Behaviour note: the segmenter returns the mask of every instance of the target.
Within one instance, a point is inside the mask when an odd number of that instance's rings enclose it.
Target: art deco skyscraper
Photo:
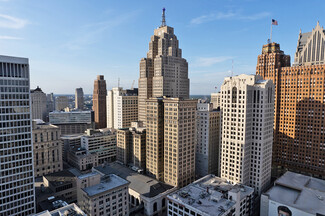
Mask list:
[[[263,46],[262,53],[258,58],[256,73],[260,75],[265,79],[273,80],[275,84],[275,101],[274,124],[273,168],[276,176],[280,175],[288,169],[293,171],[324,178],[325,168],[325,135],[324,131],[325,123],[324,119],[325,107],[325,30],[317,23],[316,27],[310,32],[299,34],[296,52],[294,60],[294,65],[290,67],[290,56],[284,54],[280,49],[280,45],[276,43],[270,43]]]
[[[103,75],[98,75],[96,80],[94,82],[93,101],[93,107],[95,119],[96,128],[106,128],[106,118],[107,120],[106,111],[106,99],[107,93],[106,86],[106,82]]]
[[[83,110],[84,108],[84,96],[83,89],[81,88],[76,88],[75,93],[75,107],[76,109]]]
[[[1,166],[0,171],[0,184],[1,182],[0,193],[1,200],[0,215],[22,216],[34,214],[34,191],[33,158],[33,147],[32,143],[30,99],[29,68],[28,59],[24,58],[11,57],[7,56],[0,56],[0,85],[1,89],[0,94],[0,162]]]
[[[273,144],[273,122],[274,100],[274,86],[271,80],[263,80],[259,75],[241,75],[234,77],[226,77],[221,87],[221,177],[226,179],[233,183],[240,183],[254,187],[256,192],[259,194],[269,185],[271,178],[272,144]]]
[[[149,50],[146,58],[141,59],[140,64],[139,93],[139,120],[145,122],[146,122],[146,99],[153,97],[169,96],[172,97],[181,97],[185,99],[189,98],[188,62],[182,57],[182,51],[179,47],[179,43],[173,28],[166,25],[165,16],[165,9],[163,9],[162,22],[160,27],[154,30],[154,34],[149,43]]]

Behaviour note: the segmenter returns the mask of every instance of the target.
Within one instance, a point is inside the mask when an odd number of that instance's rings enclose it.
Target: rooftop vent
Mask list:
[[[316,195],[319,200],[323,200],[325,199],[321,196],[320,195]]]

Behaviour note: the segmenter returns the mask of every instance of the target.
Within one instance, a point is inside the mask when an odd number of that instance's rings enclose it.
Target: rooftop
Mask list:
[[[111,174],[106,176],[101,179],[101,183],[96,185],[81,189],[89,195],[87,196],[94,196],[107,191],[114,189],[114,188],[122,186],[129,183],[129,182],[122,178],[113,174]]]
[[[273,187],[263,194],[269,196],[269,199],[304,211],[304,212],[316,215],[316,213],[325,213],[325,180],[323,180],[288,171],[277,180],[276,180]]]
[[[234,195],[240,192],[240,200],[249,195],[253,194],[254,189],[250,187],[242,185],[233,185],[229,183],[225,180],[220,178],[213,175],[208,175],[175,192],[167,196],[171,200],[184,205],[188,205],[206,214],[211,215],[218,215],[228,211],[234,208],[236,203]]]
[[[93,169],[97,170],[103,174],[112,174],[112,173],[121,177],[124,179],[128,180],[130,183],[129,188],[148,198],[154,197],[168,190],[173,188],[173,186],[160,182],[159,181],[155,179],[138,173],[132,170],[127,167],[115,162],[114,162],[104,166],[99,166]]]
[[[47,210],[34,215],[35,216],[60,216],[64,215],[79,216],[87,216],[76,204],[72,203],[73,204],[68,205],[52,211],[50,212]]]

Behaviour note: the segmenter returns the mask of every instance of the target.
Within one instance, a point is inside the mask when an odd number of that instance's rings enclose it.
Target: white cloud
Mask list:
[[[28,24],[27,20],[25,20],[18,18],[3,14],[0,14],[0,28],[7,28],[16,29],[20,29],[26,26],[26,24]]]
[[[10,36],[0,35],[0,40],[21,40],[24,38]]]
[[[196,67],[208,67],[213,65],[219,63],[229,60],[233,59],[233,57],[227,56],[222,56],[218,57],[201,57],[197,58],[191,66]]]
[[[203,15],[192,19],[190,23],[193,24],[200,24],[217,20],[233,19],[234,20],[245,20],[252,21],[264,18],[270,16],[270,13],[268,12],[264,12],[248,15],[243,15],[238,12],[235,12],[229,11],[225,13],[223,12],[212,13],[207,15]]]

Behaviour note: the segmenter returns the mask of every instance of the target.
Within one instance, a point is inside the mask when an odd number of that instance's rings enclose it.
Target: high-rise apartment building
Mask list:
[[[240,75],[233,77],[226,77],[221,87],[221,177],[226,179],[233,183],[239,183],[251,186],[260,194],[269,185],[271,178],[271,165],[272,155],[273,133],[274,92],[274,86],[271,80],[264,81],[259,75]]]
[[[163,100],[164,106],[164,146],[163,144],[164,152],[164,182],[171,185],[179,187],[183,187],[195,180],[195,148],[196,142],[195,138],[196,128],[196,112],[197,100],[173,98],[166,98]]]
[[[325,46],[322,41],[325,37],[325,31],[317,22],[317,26],[310,32],[304,33],[299,33],[297,48],[294,65],[290,68],[290,56],[284,54],[280,49],[280,45],[276,43],[270,43],[263,46],[262,54],[258,56],[256,73],[260,75],[265,79],[271,79],[275,84],[275,101],[274,124],[273,166],[276,176],[278,176],[287,169],[293,171],[324,178],[325,166],[325,134],[323,130],[325,126],[324,118],[325,108],[324,104],[325,100]]]
[[[160,27],[154,30],[154,34],[149,43],[149,50],[147,53],[147,58],[141,59],[140,64],[139,93],[139,120],[145,122],[146,122],[146,99],[153,97],[160,97],[164,96],[189,98],[188,62],[182,57],[182,51],[179,47],[179,41],[174,33],[174,29],[166,25],[165,16],[165,9],[163,9],[162,22]]]
[[[196,126],[196,132],[197,130],[196,139],[195,169],[196,177],[201,177],[205,176],[209,174],[213,174],[218,175],[219,169],[219,150],[220,146],[219,144],[220,122],[220,109],[213,109],[213,103],[197,103]]]
[[[134,166],[138,168],[145,169],[146,167],[146,131],[144,127],[142,122],[132,122],[130,128],[122,128],[117,130],[117,157],[116,159],[124,164]]]
[[[220,108],[221,98],[221,93],[219,92],[217,93],[211,93],[211,101],[209,101],[213,104],[213,108],[215,109]]]
[[[138,121],[138,89],[123,90],[121,87],[117,87],[107,92],[107,127],[117,129],[122,128],[131,127],[131,122]]]
[[[43,176],[47,174],[60,171],[63,169],[62,154],[62,141],[60,138],[60,130],[57,126],[46,123],[42,121],[37,120],[33,122],[32,133],[33,141],[34,163],[34,171],[35,177]]]
[[[83,110],[84,108],[84,96],[83,89],[81,88],[76,88],[75,93],[75,107],[76,109]]]
[[[31,125],[31,117],[29,67],[28,59],[8,56],[0,56],[0,85],[1,89],[0,94],[0,126],[1,130],[0,137],[0,162],[1,166],[0,173],[0,184],[1,182],[0,192],[1,202],[0,215],[22,216],[35,214],[33,159],[33,151]]]
[[[68,107],[69,107],[69,98],[66,96],[59,96],[55,99],[56,105],[56,109],[57,111],[61,111]]]
[[[96,80],[94,82],[93,101],[93,112],[94,110],[96,128],[106,128],[106,122],[107,118],[106,113],[106,99],[107,93],[106,86],[106,82],[103,75],[98,75]]]
[[[47,113],[47,99],[46,94],[40,89],[42,88],[37,87],[36,89],[32,90],[31,91],[31,105],[32,115],[32,119],[40,119],[46,121]]]

